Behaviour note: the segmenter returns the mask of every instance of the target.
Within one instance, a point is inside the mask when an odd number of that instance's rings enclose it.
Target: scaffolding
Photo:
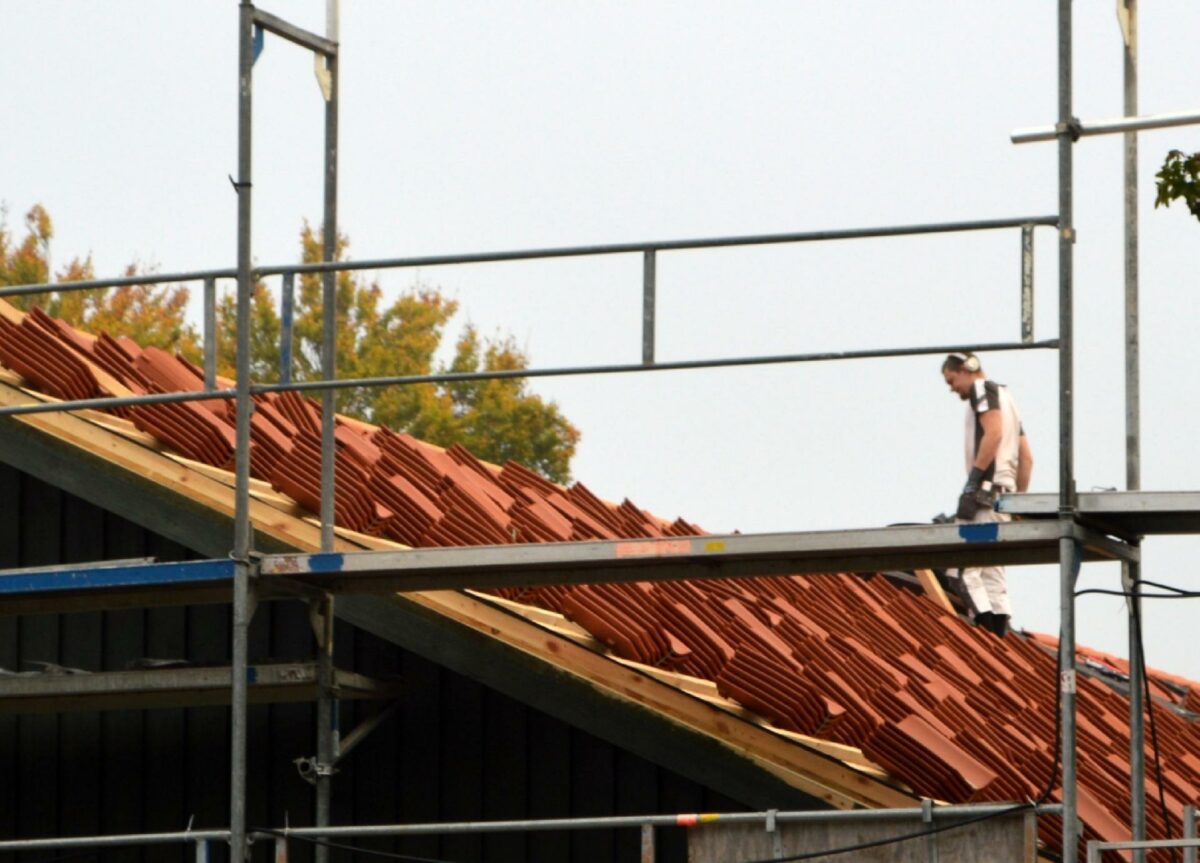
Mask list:
[[[1136,116],[1136,2],[1122,0],[1126,118],[1085,124],[1072,114],[1072,25],[1070,0],[1058,0],[1058,120],[1053,127],[1013,133],[1012,142],[1057,141],[1059,213],[1004,219],[337,262],[334,247],[337,227],[338,29],[336,0],[330,0],[326,36],[311,33],[239,0],[238,247],[237,267],[0,289],[0,297],[170,282],[201,281],[204,286],[205,387],[199,392],[0,406],[4,416],[194,400],[229,399],[237,407],[234,534],[230,559],[179,564],[121,561],[5,572],[0,580],[0,613],[19,614],[69,609],[233,602],[232,666],[224,669],[164,669],[62,678],[50,683],[0,681],[0,702],[15,710],[96,709],[97,705],[228,703],[232,706],[229,830],[114,838],[108,843],[196,841],[229,840],[234,861],[246,858],[246,704],[257,699],[317,699],[317,754],[309,766],[317,794],[315,837],[397,828],[330,828],[330,775],[338,758],[332,715],[334,697],[395,698],[394,684],[344,672],[332,664],[333,597],[357,593],[385,594],[438,588],[589,583],[992,564],[1059,563],[1063,849],[1078,847],[1075,717],[1075,582],[1083,560],[1120,560],[1130,606],[1132,841],[1139,857],[1146,844],[1139,618],[1139,545],[1146,534],[1200,533],[1200,493],[1139,491],[1136,161],[1136,130],[1200,123],[1200,113]],[[334,552],[334,391],[343,388],[504,378],[627,373],[851,359],[1012,350],[1057,350],[1059,361],[1059,489],[1057,495],[1013,495],[1000,500],[997,507],[1024,520],[1000,525],[941,525],[673,539],[344,553]],[[1016,341],[658,362],[655,357],[657,256],[671,251],[983,231],[1020,230],[1021,337]],[[334,350],[336,274],[344,271],[631,254],[643,258],[642,358],[640,363],[338,380]],[[1127,492],[1076,494],[1074,472],[1073,147],[1083,135],[1125,134]],[[254,267],[252,264],[252,69],[267,32],[314,53],[325,110],[323,263]],[[260,554],[254,548],[250,510],[250,419],[253,396],[279,391],[310,391],[322,394],[321,551],[309,554]],[[217,280],[237,279],[237,321],[249,321],[253,283],[267,274],[282,277],[282,382],[265,386],[250,382],[250,328],[238,326],[236,387],[216,387],[215,302]],[[318,661],[283,669],[249,663],[246,633],[257,602],[284,598],[306,600],[317,622]],[[321,274],[324,318],[320,381],[296,382],[290,377],[295,275]],[[1058,236],[1058,337],[1034,339],[1033,237],[1037,227],[1054,227]],[[69,846],[76,839],[0,841],[0,850]]]

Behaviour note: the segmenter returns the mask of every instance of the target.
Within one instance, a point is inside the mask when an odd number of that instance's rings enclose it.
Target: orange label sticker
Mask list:
[[[615,556],[619,558],[636,557],[653,557],[679,555],[684,555],[692,553],[691,543],[687,540],[663,540],[659,541],[623,542],[615,545]]]
[[[711,823],[719,820],[720,815],[716,813],[704,813],[702,814],[683,814],[677,815],[676,822],[678,826],[693,827],[700,824]]]

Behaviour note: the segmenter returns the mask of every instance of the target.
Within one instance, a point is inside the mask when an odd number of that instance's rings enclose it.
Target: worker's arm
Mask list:
[[[993,462],[999,447],[1002,434],[1002,425],[1001,410],[992,409],[979,414],[978,418],[983,430],[983,435],[976,452],[976,456],[973,466],[985,471]]]
[[[1033,465],[1033,458],[1028,438],[1022,431],[1019,437],[1017,478],[1017,492],[1026,492],[1030,483]]]
[[[980,509],[991,506],[991,491],[981,487],[985,473],[992,464],[998,450],[1002,432],[1001,412],[996,408],[977,414],[983,433],[976,452],[976,457],[966,483],[960,496],[956,510],[956,517],[962,521],[972,521]]]

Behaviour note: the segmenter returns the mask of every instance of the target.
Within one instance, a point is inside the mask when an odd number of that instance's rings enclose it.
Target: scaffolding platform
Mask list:
[[[260,558],[256,589],[261,600],[301,596],[317,591],[339,594],[380,594],[427,590],[719,578],[996,565],[1044,564],[1058,562],[1063,528],[1058,521],[1032,520],[1005,524],[930,524],[847,530],[446,548],[269,555]],[[0,571],[0,614],[174,605],[231,601],[235,564],[232,560]],[[1081,543],[1085,560],[1137,560],[1138,549],[1095,530],[1068,523],[1069,536]]]
[[[1113,532],[1126,537],[1149,535],[1179,535],[1200,533],[1200,491],[1113,491],[1079,492],[1077,512],[1079,518],[1106,532]],[[997,502],[997,510],[1030,520],[1057,518],[1059,499],[1056,493],[1003,495]]]
[[[1062,530],[1057,522],[1031,521],[1002,524],[938,524],[843,530],[479,547],[274,555],[262,558],[262,581],[283,576],[332,593],[373,593],[455,588],[485,588],[854,572],[996,565],[1057,563]],[[1097,531],[1069,524],[1070,536],[1082,544],[1086,560],[1137,559],[1137,549]]]
[[[207,667],[178,666],[122,671],[76,672],[0,675],[0,714],[21,714],[208,706],[228,706],[231,702],[231,668],[227,666]],[[320,693],[319,670],[317,662],[254,663],[247,668],[249,704],[269,704],[315,702]],[[342,700],[393,699],[399,695],[399,681],[377,679],[335,668],[332,675],[331,696]]]

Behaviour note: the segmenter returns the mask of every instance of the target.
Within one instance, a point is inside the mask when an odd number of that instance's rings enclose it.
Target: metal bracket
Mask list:
[[[331,777],[339,772],[335,764],[325,764],[312,757],[298,757],[293,760],[302,779],[312,785],[316,785],[318,778]]]
[[[309,619],[320,651],[328,655],[332,655],[333,649],[333,636],[334,624],[333,605],[334,599],[329,593],[309,599]]]
[[[340,741],[338,751],[332,762],[331,766],[335,768],[369,735],[395,714],[400,705],[400,700],[393,702],[373,716],[364,720]]]
[[[1132,562],[1140,562],[1140,546],[1107,536],[1085,525],[1071,521],[1069,533],[1064,530],[1064,537],[1071,538],[1083,546],[1103,553],[1116,559]]]
[[[1116,11],[1119,27],[1121,31],[1124,45],[1128,48],[1131,44],[1131,19],[1133,19],[1133,14],[1131,13],[1129,0],[1117,0],[1116,7]]]
[[[770,809],[766,811],[765,830],[771,834],[772,848],[772,856],[778,858],[783,856],[782,836],[778,828],[777,819],[778,809]]]
[[[938,855],[937,836],[933,832],[926,835],[926,842],[925,857],[926,863],[938,863]],[[928,798],[922,798],[921,804],[922,814],[922,822],[929,827],[933,827],[933,801]]]
[[[245,563],[248,567],[247,580],[248,593],[247,600],[247,620],[252,620],[257,610],[259,603],[259,592],[258,587],[261,581],[262,554],[252,550],[247,553]],[[229,556],[235,563],[239,562],[231,552]],[[251,525],[251,543],[253,540],[253,529]]]
[[[1056,123],[1055,128],[1056,134],[1061,135],[1065,133],[1070,135],[1072,142],[1077,142],[1081,136],[1083,131],[1083,126],[1078,117],[1072,117],[1069,121]]]
[[[317,82],[325,102],[331,101],[332,97],[332,75],[328,68],[327,58],[322,54],[314,52],[314,71]]]

